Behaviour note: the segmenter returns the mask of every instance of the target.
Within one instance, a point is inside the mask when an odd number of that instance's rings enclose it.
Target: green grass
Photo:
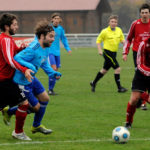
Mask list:
[[[121,68],[122,66],[121,77],[121,82],[123,86],[129,89],[127,93],[117,93],[117,90],[114,79],[113,70],[112,68],[97,85],[96,92],[92,93],[90,90],[89,82],[93,80],[98,71],[102,68],[104,59],[98,55],[96,48],[80,48],[72,50],[72,56],[68,55],[63,49],[61,53],[61,62],[62,66],[59,71],[62,73],[62,78],[56,83],[55,91],[60,94],[57,96],[52,96],[42,123],[47,127],[51,128],[54,132],[50,135],[32,134],[30,130],[33,119],[33,114],[28,115],[24,129],[27,135],[32,138],[32,142],[19,143],[23,141],[14,140],[11,136],[15,123],[14,116],[10,127],[4,126],[2,119],[0,121],[0,150],[71,150],[134,150],[132,149],[141,150],[149,150],[150,145],[150,141],[144,140],[145,139],[150,139],[150,127],[149,110],[147,111],[137,110],[135,115],[133,127],[131,130],[131,138],[127,144],[115,144],[111,139],[112,130],[117,126],[124,125],[126,113],[126,108],[130,95],[131,90],[130,90],[132,79],[134,74],[134,70],[132,58],[132,53],[129,55],[127,63],[122,61],[121,49],[118,53],[118,58]],[[41,69],[37,75],[37,76],[43,84],[46,89],[48,88],[48,78]]]

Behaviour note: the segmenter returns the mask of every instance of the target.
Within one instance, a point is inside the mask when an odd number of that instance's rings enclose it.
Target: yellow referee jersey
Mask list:
[[[109,50],[113,52],[117,52],[120,41],[121,43],[124,39],[124,36],[122,31],[121,28],[117,27],[116,27],[114,31],[112,30],[111,29],[109,25],[107,28],[103,29],[100,33],[97,38],[96,43],[102,43],[102,41],[104,45],[103,48]]]

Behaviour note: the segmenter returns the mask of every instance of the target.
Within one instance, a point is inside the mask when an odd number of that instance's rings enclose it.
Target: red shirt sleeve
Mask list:
[[[147,40],[145,43],[144,41],[140,43],[142,44],[139,45],[139,47],[137,55],[137,65],[138,71],[139,69],[142,73],[143,74],[146,76],[150,76],[150,66],[147,66],[146,63],[147,59],[146,58],[147,53],[146,55],[147,48],[146,47]]]
[[[4,40],[3,38],[1,42],[2,46],[2,50],[5,61],[6,59],[7,64],[8,64],[13,68],[17,69],[24,73],[25,73],[25,72],[27,68],[22,66],[17,62],[13,59],[15,58],[13,58],[16,52],[15,51],[16,46],[14,42],[15,41],[13,41],[9,38],[4,38]],[[17,48],[16,50],[18,50]]]
[[[134,39],[135,33],[135,27],[136,21],[134,21],[131,25],[131,26],[128,33],[125,43],[123,47],[123,54],[128,54],[130,49],[131,43],[132,45],[132,40]]]

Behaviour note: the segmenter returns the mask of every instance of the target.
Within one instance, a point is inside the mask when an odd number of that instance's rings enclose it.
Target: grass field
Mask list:
[[[143,111],[138,109],[135,115],[133,127],[130,131],[131,135],[129,142],[126,144],[116,144],[111,140],[112,130],[117,126],[124,125],[126,112],[126,106],[130,96],[130,91],[131,83],[134,73],[132,57],[132,53],[130,54],[127,62],[122,62],[121,49],[118,53],[118,58],[121,68],[122,66],[121,81],[123,86],[129,89],[127,93],[117,93],[117,90],[114,79],[113,70],[111,69],[108,73],[98,84],[95,93],[91,93],[89,83],[93,79],[103,64],[103,57],[98,56],[96,48],[81,48],[77,49],[72,49],[72,54],[70,57],[63,49],[61,57],[62,65],[60,71],[62,74],[62,78],[56,83],[55,91],[60,94],[57,96],[52,96],[42,123],[47,127],[51,128],[54,132],[50,135],[32,134],[30,130],[33,119],[33,114],[28,115],[24,128],[27,135],[32,138],[32,142],[24,142],[13,139],[11,136],[14,126],[15,121],[13,116],[11,126],[7,127],[4,124],[1,118],[0,123],[0,150],[135,150],[150,150],[150,113],[149,115],[150,106],[148,111]],[[41,69],[37,75],[47,90],[48,87],[48,81],[47,77]]]

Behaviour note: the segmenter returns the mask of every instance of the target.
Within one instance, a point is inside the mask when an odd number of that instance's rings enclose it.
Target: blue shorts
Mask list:
[[[37,100],[36,96],[44,92],[45,90],[43,86],[40,82],[35,76],[31,84],[27,85],[24,87],[25,91],[24,90],[25,95],[28,100],[30,105],[33,107],[37,105],[38,102],[39,104],[38,98]]]
[[[50,65],[56,65],[57,68],[60,68],[61,67],[60,60],[60,56],[56,56],[52,54],[50,54],[49,57],[49,61]]]

